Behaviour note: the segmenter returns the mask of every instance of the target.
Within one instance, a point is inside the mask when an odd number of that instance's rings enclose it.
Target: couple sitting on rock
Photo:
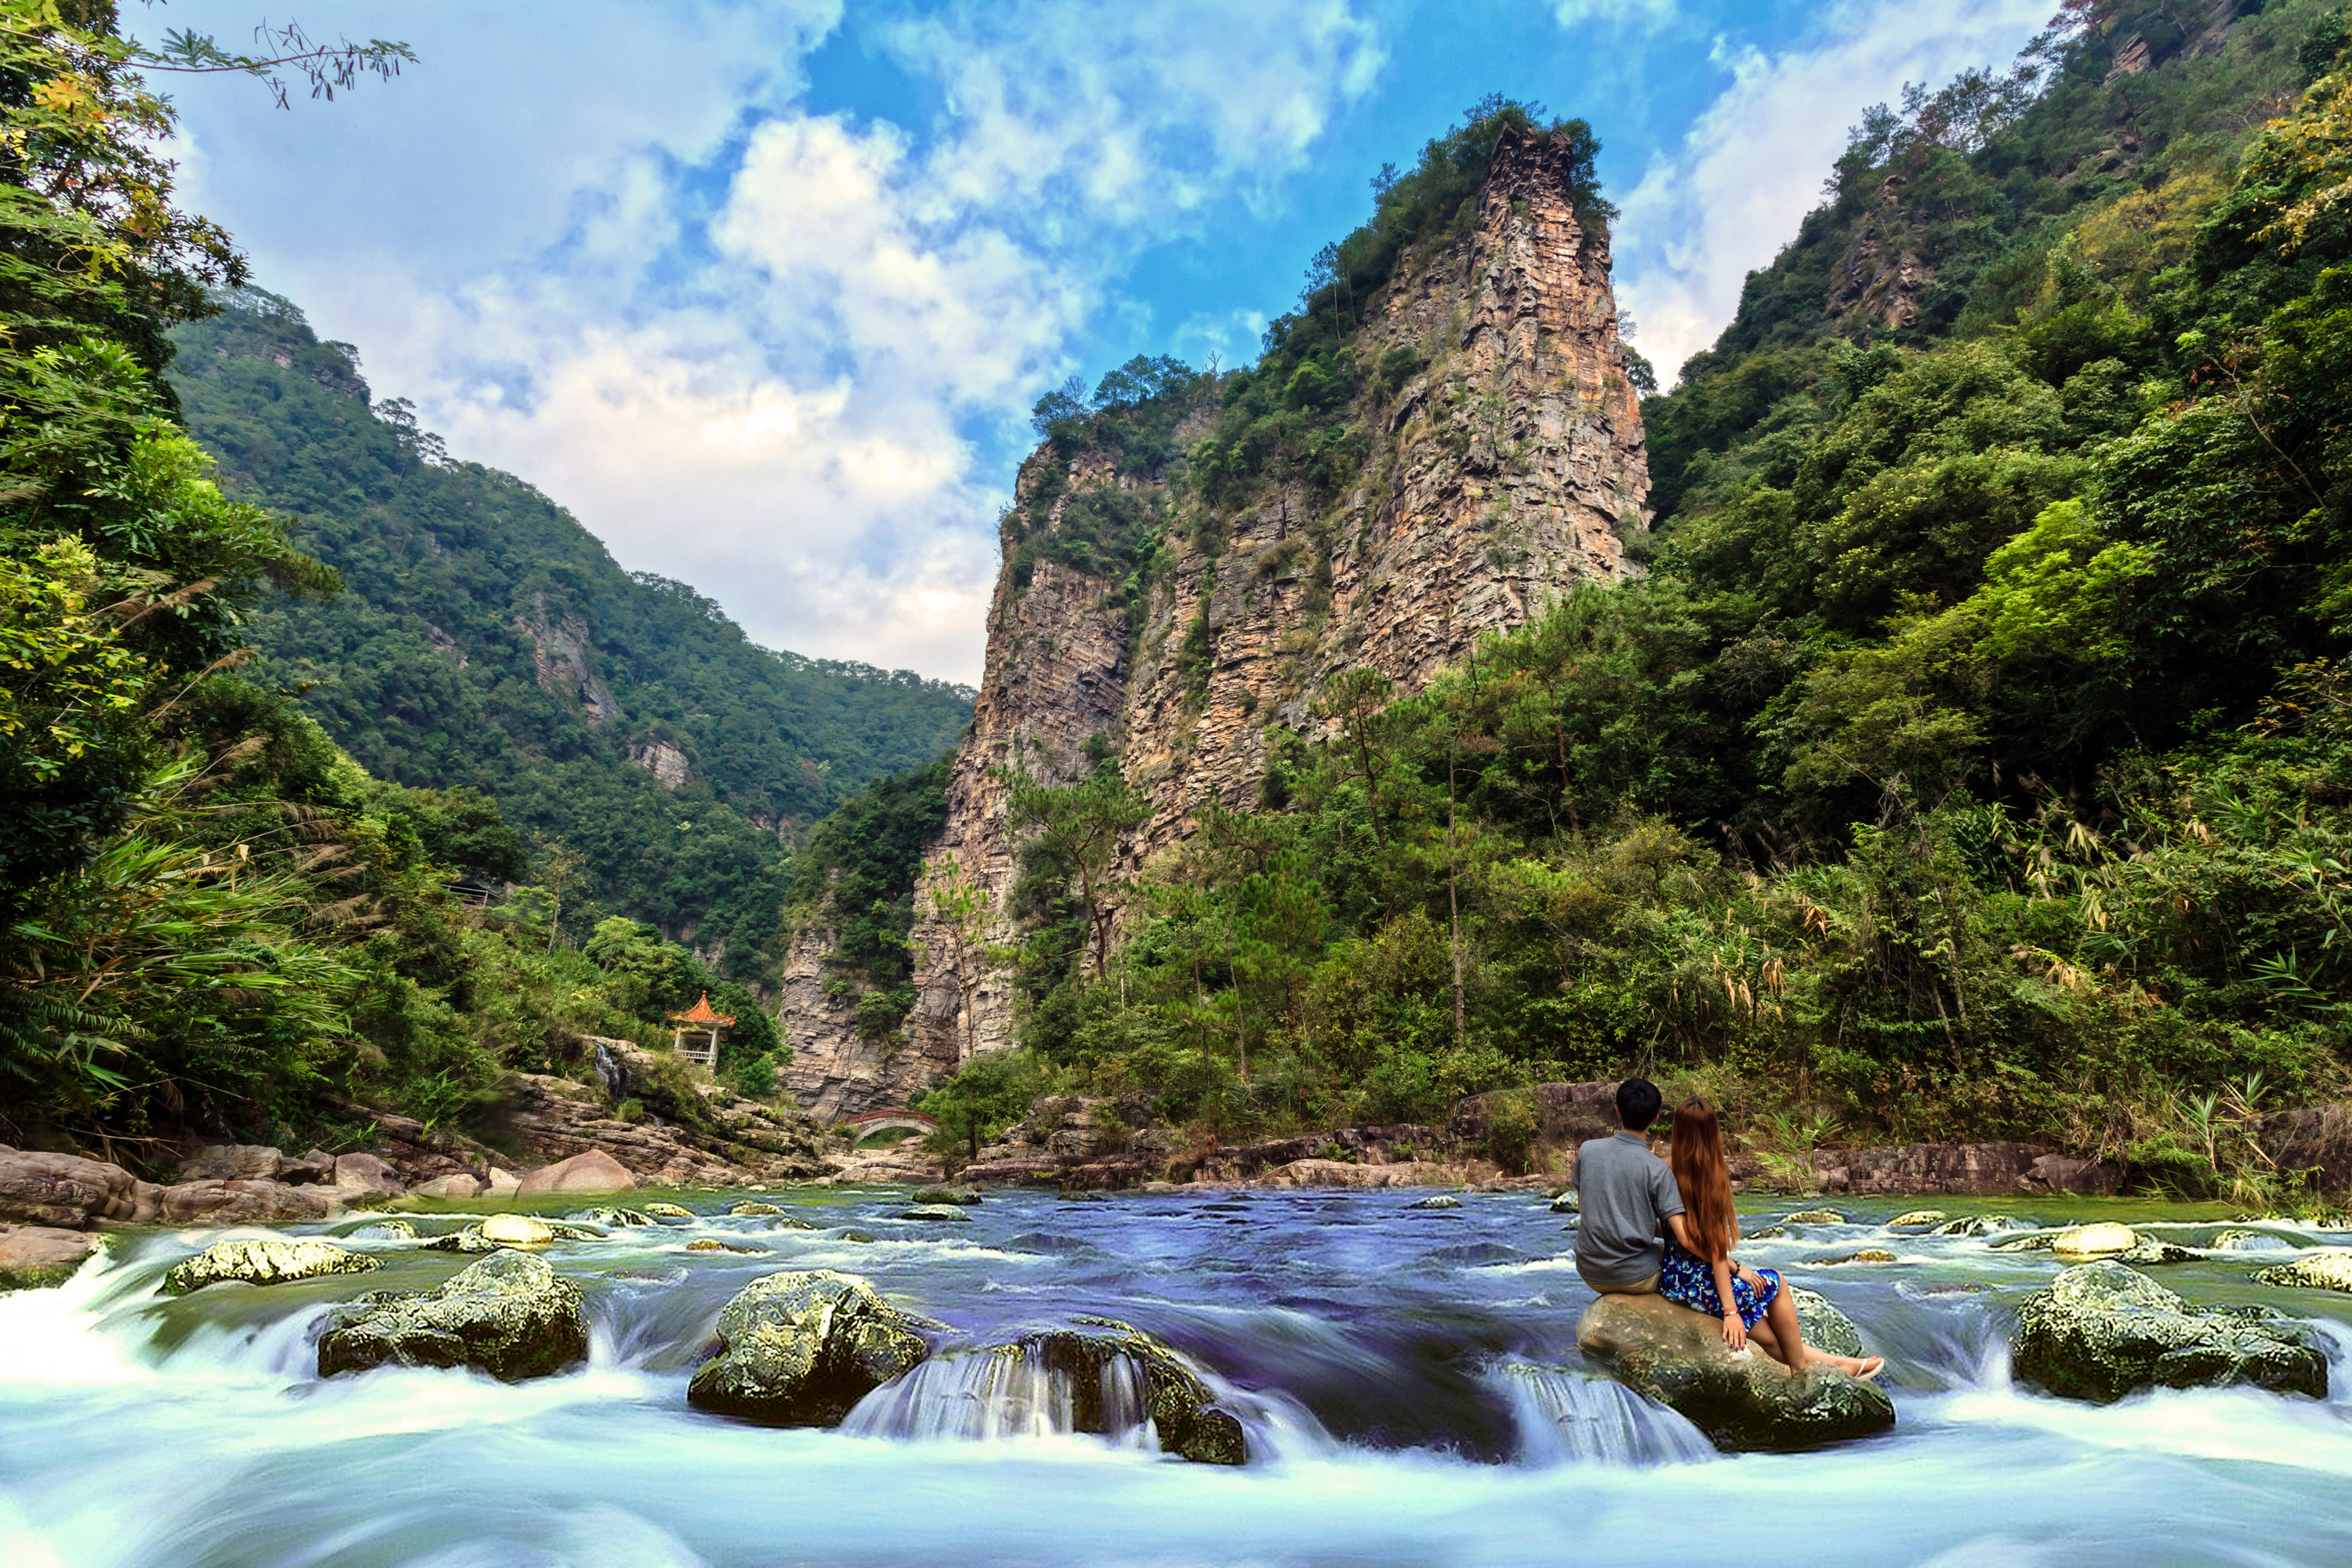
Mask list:
[[[1580,1215],[1574,1251],[1578,1274],[1596,1293],[1654,1294],[1721,1321],[1724,1342],[1736,1352],[1750,1339],[1797,1374],[1817,1361],[1866,1380],[1884,1369],[1882,1357],[1853,1358],[1809,1349],[1803,1342],[1796,1310],[1777,1270],[1751,1270],[1731,1259],[1740,1235],[1717,1117],[1702,1100],[1689,1099],[1673,1115],[1669,1162],[1652,1154],[1645,1134],[1662,1110],[1660,1090],[1638,1077],[1620,1085],[1614,1100],[1623,1131],[1580,1144],[1573,1172]]]

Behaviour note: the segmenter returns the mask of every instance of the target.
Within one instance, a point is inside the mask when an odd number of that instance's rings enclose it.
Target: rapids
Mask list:
[[[1830,1295],[1888,1358],[1900,1425],[1889,1438],[1807,1456],[1717,1457],[1686,1422],[1594,1378],[1577,1363],[1572,1327],[1589,1297],[1568,1262],[1562,1221],[1534,1194],[1466,1194],[1459,1210],[1412,1210],[1413,1193],[1240,1193],[1067,1203],[1031,1192],[993,1194],[961,1225],[898,1220],[903,1194],[832,1191],[770,1196],[818,1231],[723,1215],[735,1194],[683,1194],[704,1219],[549,1249],[588,1294],[594,1348],[582,1371],[511,1386],[466,1373],[390,1371],[320,1382],[310,1339],[333,1306],[369,1290],[429,1286],[468,1261],[371,1232],[363,1215],[310,1228],[383,1258],[378,1271],[262,1289],[221,1285],[173,1301],[155,1289],[163,1271],[224,1232],[150,1233],[126,1240],[61,1289],[0,1296],[0,1563],[9,1568],[640,1568],[808,1563],[856,1568],[1247,1564],[1373,1568],[1652,1562],[1969,1564],[2344,1563],[2352,1552],[2352,1299],[2252,1286],[2250,1268],[2343,1235],[2271,1226],[2276,1244],[2150,1272],[2199,1302],[2269,1301],[2321,1326],[2335,1364],[2326,1403],[2232,1391],[2154,1394],[2100,1409],[2012,1388],[2001,1345],[2015,1301],[2055,1271],[2048,1253],[1994,1252],[1990,1239],[1891,1237],[1877,1222],[1907,1204],[1844,1204],[1862,1222],[1746,1246],[1741,1255]],[[837,1268],[983,1342],[1082,1312],[1129,1320],[1189,1353],[1248,1429],[1253,1462],[1236,1470],[1161,1458],[1146,1426],[1108,1440],[1068,1434],[1067,1390],[1016,1361],[950,1352],[868,1397],[839,1432],[757,1429],[690,1411],[684,1389],[719,1308],[751,1279],[782,1267]],[[2042,1221],[2105,1211],[2193,1246],[2225,1227],[2184,1210],[2030,1203],[2003,1208]],[[1896,1265],[1808,1266],[1867,1243],[1896,1251]],[[757,1248],[751,1256],[685,1250],[698,1237]],[[1796,1205],[1748,1205],[1752,1227]]]

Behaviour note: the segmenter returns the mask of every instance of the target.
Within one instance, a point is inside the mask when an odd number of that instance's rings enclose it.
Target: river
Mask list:
[[[767,1194],[821,1228],[792,1231],[723,1211],[745,1194],[674,1194],[705,1218],[550,1250],[588,1293],[594,1349],[585,1370],[512,1386],[465,1373],[390,1371],[319,1381],[310,1340],[332,1306],[371,1289],[430,1286],[468,1260],[368,1233],[364,1216],[314,1227],[386,1260],[374,1274],[163,1298],[161,1272],[224,1233],[143,1234],[58,1289],[0,1297],[0,1563],[8,1568],[728,1568],[1125,1565],[1407,1568],[1593,1563],[2000,1565],[2311,1564],[2352,1563],[2352,1297],[2253,1287],[2249,1269],[2287,1254],[2263,1247],[2150,1272],[2199,1302],[2269,1301],[2319,1325],[2334,1363],[2326,1403],[2238,1391],[2164,1392],[2101,1409],[2013,1388],[2002,1343],[2016,1301],[2056,1269],[2046,1253],[1996,1252],[1985,1239],[1891,1237],[1881,1222],[1906,1204],[1841,1204],[1857,1221],[1742,1248],[1834,1299],[1888,1360],[1899,1425],[1889,1437],[1804,1456],[1717,1456],[1687,1424],[1592,1378],[1577,1363],[1573,1324],[1590,1298],[1567,1260],[1564,1221],[1533,1194],[1465,1194],[1458,1210],[1413,1209],[1414,1193],[1240,1193],[1067,1203],[1040,1193],[993,1194],[961,1225],[898,1220],[903,1194],[834,1191]],[[1187,1464],[1127,1443],[1053,1433],[1051,1410],[1014,1390],[979,1391],[950,1361],[918,1369],[921,1388],[878,1390],[840,1432],[763,1430],[689,1410],[685,1386],[719,1308],[749,1280],[782,1267],[836,1268],[977,1337],[1088,1311],[1131,1321],[1191,1353],[1248,1429],[1254,1461],[1239,1469]],[[2040,1221],[2101,1212],[2196,1246],[2222,1228],[2214,1212],[2031,1202],[2004,1209]],[[1896,1251],[1894,1264],[1808,1265],[1867,1244]],[[2277,1246],[2343,1244],[2343,1234],[2272,1226]],[[748,1255],[687,1252],[698,1236],[756,1249]],[[1799,1205],[1747,1205],[1751,1229]]]

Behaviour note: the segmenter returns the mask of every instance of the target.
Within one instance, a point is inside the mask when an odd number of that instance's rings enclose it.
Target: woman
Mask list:
[[[1724,1341],[1736,1352],[1751,1337],[1769,1354],[1800,1375],[1816,1360],[1865,1380],[1883,1370],[1883,1357],[1850,1358],[1806,1348],[1792,1300],[1776,1270],[1753,1271],[1733,1262],[1730,1256],[1740,1237],[1717,1117],[1704,1100],[1692,1098],[1675,1111],[1668,1163],[1685,1205],[1685,1214],[1669,1216],[1658,1289],[1669,1300],[1721,1320]]]

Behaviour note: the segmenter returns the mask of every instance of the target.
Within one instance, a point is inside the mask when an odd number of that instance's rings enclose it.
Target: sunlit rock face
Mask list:
[[[1626,576],[1625,537],[1648,527],[1648,478],[1637,394],[1626,376],[1606,238],[1576,217],[1566,149],[1546,136],[1512,133],[1497,145],[1474,225],[1454,240],[1404,256],[1352,339],[1359,368],[1409,348],[1422,366],[1400,385],[1369,374],[1349,412],[1364,439],[1361,467],[1335,500],[1295,481],[1265,483],[1239,506],[1211,510],[1195,492],[1172,493],[1168,472],[1128,468],[1109,453],[1042,448],[1024,464],[1003,530],[1005,556],[991,610],[986,675],[949,785],[949,822],[928,863],[953,856],[985,890],[995,916],[986,942],[1009,944],[1015,933],[1004,909],[1020,848],[994,770],[1014,766],[1044,778],[1077,778],[1090,767],[1080,750],[1097,734],[1116,744],[1126,777],[1151,801],[1151,818],[1121,845],[1123,873],[1183,839],[1204,802],[1255,803],[1278,734],[1323,735],[1314,700],[1330,674],[1365,665],[1410,691],[1465,655],[1480,634],[1526,624],[1580,583]],[[895,1043],[860,1040],[845,1008],[823,1002],[816,962],[827,933],[805,934],[794,952],[782,1024],[795,1053],[786,1080],[803,1104],[835,1116],[895,1104],[970,1057],[1013,1046],[1011,975],[990,972],[966,994],[950,971],[949,932],[929,913],[928,878],[917,893],[919,1002]],[[1121,584],[1041,558],[1014,566],[1017,548],[1061,530],[1073,502],[1100,486],[1163,510],[1166,563],[1136,609],[1113,601]],[[1213,400],[1176,433],[1181,448],[1210,432]]]

